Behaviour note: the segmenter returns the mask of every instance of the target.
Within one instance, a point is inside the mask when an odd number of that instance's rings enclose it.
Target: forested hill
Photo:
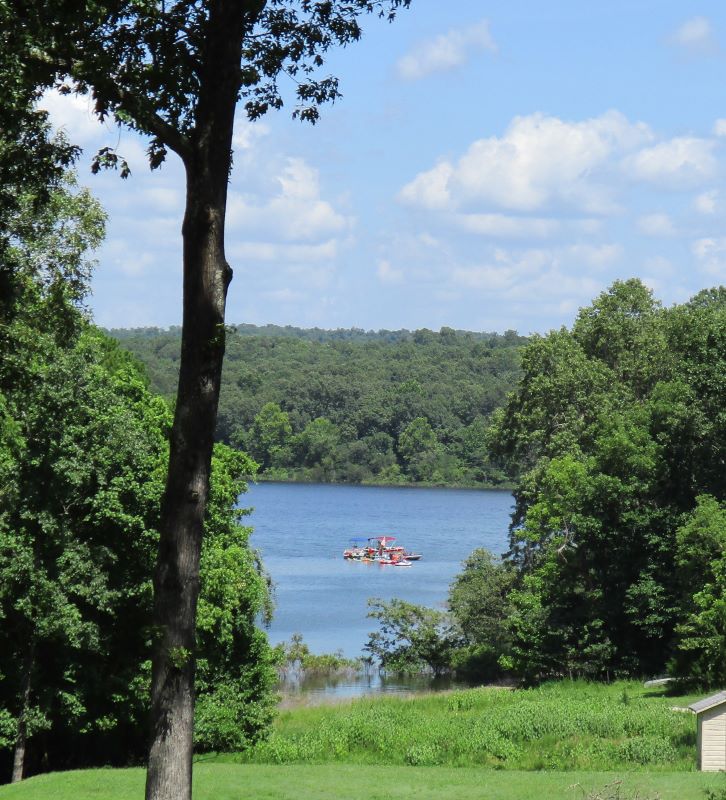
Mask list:
[[[501,406],[519,376],[519,350],[527,340],[510,330],[504,334],[457,331],[452,329],[383,331],[302,329],[294,327],[238,325],[228,337],[217,433],[219,439],[249,451],[260,464],[263,476],[280,479],[389,483],[419,482],[452,485],[506,485],[507,477],[490,463],[484,432],[491,412]],[[180,329],[115,329],[109,333],[145,363],[153,388],[169,398],[175,393],[180,344]]]

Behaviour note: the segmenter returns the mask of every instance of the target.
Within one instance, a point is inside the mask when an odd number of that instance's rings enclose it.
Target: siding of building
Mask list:
[[[717,771],[726,770],[726,704],[720,704],[701,713],[698,717],[698,751],[700,755],[700,769],[704,771]]]

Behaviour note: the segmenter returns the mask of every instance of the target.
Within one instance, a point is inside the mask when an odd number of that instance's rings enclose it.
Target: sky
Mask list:
[[[722,1],[610,0],[606,3],[559,0],[415,0],[392,24],[366,17],[362,41],[329,54],[326,71],[339,77],[343,97],[314,126],[291,119],[292,90],[287,107],[252,124],[238,114],[227,220],[226,253],[234,272],[227,303],[227,322],[330,328],[516,330],[525,335],[571,325],[579,310],[617,279],[640,278],[664,305],[683,302],[701,289],[726,283],[726,5]],[[174,153],[160,170],[150,172],[145,157],[146,142],[133,132],[94,120],[86,98],[47,94],[43,101],[54,123],[85,149],[78,174],[109,214],[106,242],[98,252],[89,307],[101,327],[171,326],[181,324],[181,228],[185,175]],[[89,167],[94,152],[109,144],[130,161],[133,175],[125,182],[112,172],[93,176]]]

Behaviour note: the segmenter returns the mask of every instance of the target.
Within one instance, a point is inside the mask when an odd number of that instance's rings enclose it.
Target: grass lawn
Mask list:
[[[195,800],[400,800],[442,800],[582,800],[590,790],[602,791],[606,785],[622,779],[621,800],[633,798],[636,793],[639,800],[704,800],[704,788],[726,787],[726,780],[720,775],[682,772],[630,773],[600,772],[533,772],[441,767],[364,767],[342,764],[306,765],[275,765],[212,763],[195,765]],[[102,769],[49,774],[30,779],[19,784],[0,787],[0,800],[143,800],[145,772],[140,769]]]

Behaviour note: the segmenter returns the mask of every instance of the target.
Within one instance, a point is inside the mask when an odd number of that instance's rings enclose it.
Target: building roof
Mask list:
[[[718,693],[691,704],[688,708],[697,714],[705,711],[715,706],[726,703],[726,691],[722,691]]]

